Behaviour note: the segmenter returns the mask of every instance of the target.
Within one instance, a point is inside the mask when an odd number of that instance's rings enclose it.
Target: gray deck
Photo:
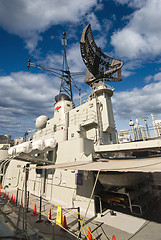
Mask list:
[[[85,224],[82,231],[81,230],[82,238],[80,239],[87,239],[88,232],[87,228],[91,227],[92,234],[94,239],[99,239],[103,240],[107,239],[111,239],[114,234],[117,240],[127,240],[131,239],[136,240],[157,240],[161,239],[160,235],[161,231],[161,203],[159,202],[150,208],[148,212],[145,219],[138,217],[129,215],[115,211],[115,215],[110,215],[110,209],[108,209],[101,215],[99,214],[95,217],[91,219],[87,218],[84,220]],[[47,201],[43,200],[42,209],[42,216],[43,222],[37,224],[38,216],[30,216],[32,215],[34,203],[38,204],[37,205],[37,210],[39,213],[39,201],[37,197],[31,195],[31,200],[29,204],[30,212],[27,213],[27,220],[28,228],[27,226],[28,234],[32,239],[36,239],[39,235],[39,239],[52,239],[53,228],[51,223],[46,224],[45,222],[47,218],[48,210],[54,206]],[[78,232],[77,210],[63,209],[63,213],[66,217],[68,227],[71,234],[61,230],[59,226],[54,225],[54,229],[55,239],[61,240],[62,239],[77,239]],[[14,206],[1,196],[0,199],[2,210],[15,226],[17,225],[17,217],[19,210],[18,206]],[[52,219],[55,223],[57,213],[57,209],[55,207],[52,211]],[[22,212],[21,215],[21,220],[19,226],[22,230]]]

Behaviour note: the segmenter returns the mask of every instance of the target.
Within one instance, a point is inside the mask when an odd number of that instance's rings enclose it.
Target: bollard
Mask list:
[[[81,238],[81,229],[80,216],[80,207],[78,207],[78,224],[79,236],[77,237]]]
[[[45,223],[51,223],[51,209],[49,209],[48,216],[47,217],[47,221],[46,219]]]
[[[14,195],[13,199],[12,203],[13,203],[14,206],[16,204],[16,200]]]

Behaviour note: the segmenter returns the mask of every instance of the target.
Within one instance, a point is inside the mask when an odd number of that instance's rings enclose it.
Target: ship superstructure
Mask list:
[[[121,74],[122,61],[106,56],[95,43],[92,34],[90,25],[87,25],[83,31],[81,39],[81,51],[83,60],[87,67],[85,82],[92,87],[93,91],[89,96],[87,101],[77,107],[74,106],[71,89],[71,75],[67,63],[61,74],[62,78],[60,92],[55,98],[54,117],[51,119],[44,115],[37,118],[36,122],[37,132],[35,132],[31,141],[25,142],[9,149],[9,153],[10,157],[5,166],[3,178],[3,185],[13,188],[23,188],[25,174],[22,168],[27,166],[29,172],[27,188],[32,193],[45,198],[56,204],[61,204],[68,207],[80,207],[82,213],[87,214],[87,206],[90,200],[88,210],[88,214],[93,216],[101,210],[97,208],[103,201],[109,204],[118,203],[123,206],[129,208],[133,213],[135,204],[134,191],[142,192],[138,185],[143,183],[145,194],[151,191],[150,187],[147,189],[149,178],[150,166],[159,164],[159,161],[146,160],[139,162],[134,158],[131,160],[112,160],[111,158],[105,159],[105,155],[109,157],[114,157],[113,153],[124,152],[130,152],[150,150],[155,148],[160,149],[161,145],[160,140],[146,142],[132,142],[120,144],[117,143],[117,134],[114,119],[111,100],[113,93],[113,89],[105,84],[105,81],[119,81],[122,79]],[[64,46],[65,48],[65,33],[64,36]],[[132,197],[129,196],[132,191]],[[144,195],[144,190],[141,194]],[[65,55],[66,60],[66,50]]]

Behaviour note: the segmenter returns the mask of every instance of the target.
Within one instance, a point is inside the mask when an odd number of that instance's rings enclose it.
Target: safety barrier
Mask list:
[[[28,190],[27,199],[27,205],[26,207],[29,212],[29,203],[31,202],[34,206],[32,216],[39,216],[39,219],[35,223],[39,223],[43,221],[42,218],[42,214],[46,213],[47,219],[44,223],[50,223],[58,225],[60,228],[72,235],[78,239],[81,239],[82,235],[82,231],[84,234],[86,239],[90,240],[93,239],[98,239],[92,234],[95,230],[95,228],[92,232],[90,227],[86,225],[85,220],[81,216],[80,211],[80,207],[67,208],[63,208],[62,205],[55,206],[51,207],[52,204],[41,196],[39,198],[39,207],[37,211],[37,208],[36,203],[32,200],[30,195],[34,195],[35,194],[30,194]],[[16,194],[16,198],[12,193],[10,201],[8,197],[9,195],[6,190],[3,193],[3,197],[16,206],[21,207],[23,207],[22,196],[19,200],[19,191],[23,192],[24,190],[17,188]],[[67,218],[65,214],[68,212],[68,213],[72,212],[72,216],[75,215],[78,223],[77,231],[77,235],[73,234],[68,226],[67,222]],[[49,203],[50,203],[50,207],[44,211],[42,211],[42,200],[44,200]],[[55,208],[55,211],[57,208],[56,215],[52,214],[52,212]],[[116,239],[114,234],[112,239]],[[77,209],[77,212],[73,211]]]
[[[80,207],[68,208],[62,208],[62,206],[61,205],[55,206],[46,210],[47,211],[42,211],[42,201],[43,199],[41,195],[39,198],[39,202],[40,200],[39,206],[40,206],[38,211],[36,205],[36,204],[31,198],[28,193],[28,198],[30,203],[31,202],[34,206],[33,212],[33,216],[39,215],[39,219],[36,222],[38,223],[43,221],[42,218],[42,213],[45,214],[46,212],[47,218],[46,223],[49,222],[53,222],[60,226],[62,229],[70,233],[71,235],[70,229],[68,229],[67,223],[67,219],[63,212],[64,210],[64,212],[68,211],[76,215],[77,220],[78,224],[78,229],[77,227],[78,235],[74,237],[77,237],[79,240],[81,237],[81,232],[82,230],[84,234],[87,239],[89,239],[88,236],[89,231],[88,227],[85,223],[84,219],[81,217],[80,212]],[[56,216],[55,215],[56,220],[54,222],[54,219],[52,213],[51,213],[53,209],[57,209]],[[94,240],[95,239],[96,239],[92,233],[92,232],[90,233]],[[73,211],[74,209],[77,210],[77,214],[75,211]],[[20,189],[16,190],[19,191],[23,191]],[[27,207],[28,208],[29,206],[29,202]],[[35,195],[31,194],[32,195],[34,196]],[[45,201],[47,200],[45,199],[44,199]],[[64,218],[63,216],[64,214]],[[86,232],[87,230],[87,234]]]

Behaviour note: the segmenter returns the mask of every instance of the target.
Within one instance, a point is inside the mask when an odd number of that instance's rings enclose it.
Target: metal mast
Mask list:
[[[48,72],[52,74],[61,79],[60,89],[58,97],[59,96],[64,95],[64,94],[68,96],[69,97],[71,101],[73,101],[72,86],[72,85],[79,91],[79,95],[80,95],[81,89],[75,84],[74,79],[75,79],[85,75],[84,74],[83,72],[70,72],[67,60],[66,47],[67,45],[66,34],[65,32],[63,33],[62,44],[64,48],[63,57],[63,65],[61,70],[56,68],[46,67],[41,66],[34,63],[29,59],[27,69],[31,68],[30,67],[30,66],[39,68]]]
[[[140,119],[144,119],[145,124],[148,136],[149,139],[150,137],[149,129],[147,121],[148,117],[143,117]]]
[[[66,49],[67,43],[66,36],[66,32],[64,32],[63,34],[62,43],[63,47],[64,45],[63,61],[62,73],[61,80],[60,90],[60,94],[63,93],[67,93],[71,100],[73,100],[72,90],[71,81],[71,75],[69,69],[68,63],[67,60]]]

